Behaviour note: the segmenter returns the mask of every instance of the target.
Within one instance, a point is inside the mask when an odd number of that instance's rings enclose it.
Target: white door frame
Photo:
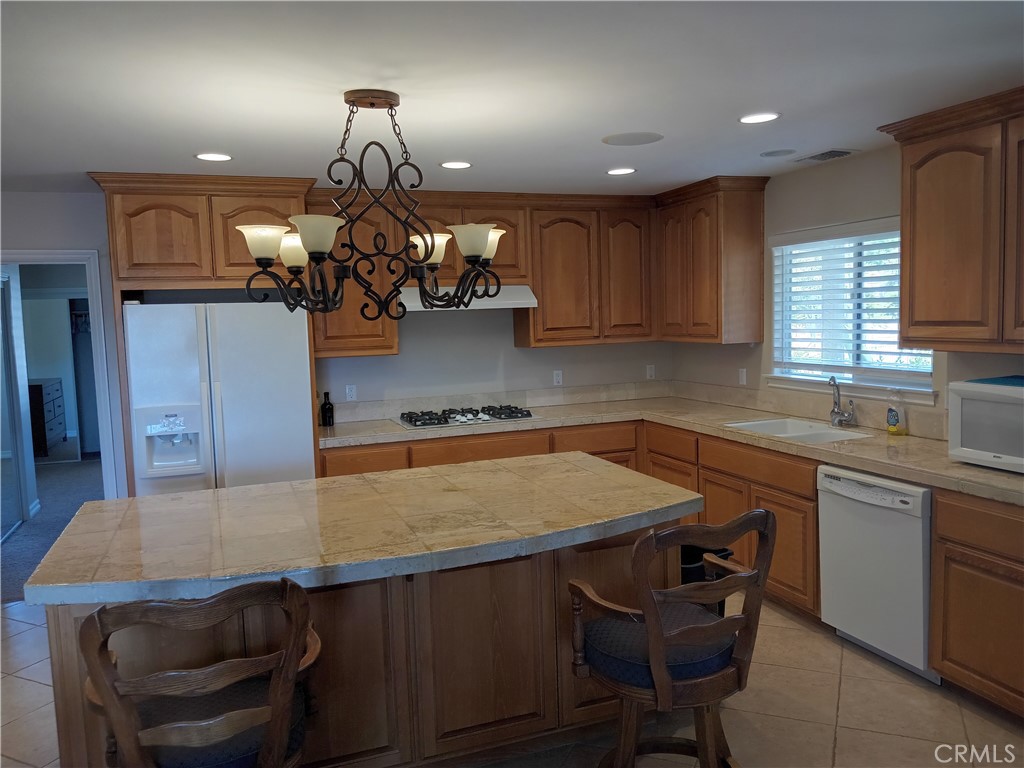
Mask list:
[[[119,417],[116,423],[112,418],[109,395],[107,357],[98,250],[5,250],[0,253],[0,259],[5,263],[23,265],[27,264],[42,265],[84,265],[86,274],[90,316],[94,372],[101,456],[101,465],[105,500],[118,497],[115,470],[114,431],[122,429]]]

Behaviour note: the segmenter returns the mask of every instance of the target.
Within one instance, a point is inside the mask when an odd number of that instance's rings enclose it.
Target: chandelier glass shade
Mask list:
[[[401,290],[412,279],[417,283],[420,302],[424,308],[467,308],[473,300],[498,296],[502,283],[490,266],[503,231],[490,224],[449,225],[450,233],[434,233],[418,211],[419,203],[410,193],[422,185],[422,172],[412,161],[396,119],[399,95],[386,91],[362,90],[345,92],[349,113],[337,157],[328,164],[327,179],[340,191],[332,198],[337,210],[333,215],[299,215],[288,218],[298,231],[290,232],[288,227],[257,224],[239,226],[258,269],[246,281],[246,293],[252,301],[265,302],[272,297],[268,289],[254,286],[269,280],[290,312],[300,308],[312,313],[329,313],[342,307],[347,283],[352,280],[365,299],[359,314],[371,322],[384,316],[400,320],[406,313]],[[356,163],[348,157],[347,145],[353,121],[360,108],[387,109],[401,152],[401,163],[394,164],[384,145],[373,140],[364,147]],[[465,266],[455,286],[441,289],[436,278],[452,236],[464,256]],[[379,221],[383,216],[395,223],[396,240],[389,243],[387,233],[375,230],[369,240],[356,234],[372,221]],[[367,175],[371,160],[374,167],[387,169],[383,184],[371,185]],[[287,278],[272,269],[278,256],[289,274]],[[378,269],[385,271],[387,280],[374,280]]]

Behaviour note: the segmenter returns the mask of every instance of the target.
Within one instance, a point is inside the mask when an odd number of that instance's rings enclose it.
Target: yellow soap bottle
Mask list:
[[[896,390],[890,389],[886,414],[886,430],[891,435],[907,435],[908,433],[906,410],[900,393]]]

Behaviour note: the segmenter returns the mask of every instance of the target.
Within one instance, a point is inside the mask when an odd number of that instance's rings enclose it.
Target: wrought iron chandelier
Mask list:
[[[289,227],[259,224],[238,226],[259,269],[245,283],[249,299],[261,303],[271,299],[267,289],[253,289],[253,283],[264,278],[272,282],[290,312],[300,308],[309,312],[327,313],[339,309],[344,301],[346,282],[352,278],[366,298],[359,312],[368,321],[384,316],[398,320],[407,313],[400,291],[411,277],[417,281],[420,301],[425,308],[467,308],[473,300],[497,296],[502,284],[490,265],[503,231],[490,224],[469,224],[449,226],[467,264],[454,287],[441,291],[436,277],[452,234],[431,232],[427,223],[417,212],[420,203],[410,193],[422,185],[422,172],[412,161],[396,118],[399,95],[390,91],[356,90],[343,94],[350,109],[337,157],[328,164],[327,179],[342,190],[332,198],[338,210],[332,215],[298,215],[288,219],[299,231],[289,232]],[[386,109],[401,152],[401,162],[395,166],[385,147],[376,140],[366,144],[356,165],[348,156],[347,144],[358,109]],[[357,242],[357,225],[376,212],[382,212],[399,226],[397,242],[389,243],[386,233],[375,231],[367,248]],[[384,184],[374,189],[366,178],[371,150],[382,156],[387,175]],[[385,269],[390,279],[390,288],[380,295],[372,280],[377,269]],[[286,279],[271,269],[279,255],[289,275]],[[337,239],[338,254],[332,252]]]

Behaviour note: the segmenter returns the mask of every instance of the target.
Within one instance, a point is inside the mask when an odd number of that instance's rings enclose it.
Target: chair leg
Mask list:
[[[637,747],[643,720],[644,710],[643,703],[623,697],[619,723],[618,744],[615,750],[605,755],[600,764],[600,768],[634,768],[637,751]]]
[[[718,703],[694,707],[695,728],[698,756],[700,768],[720,768],[724,765],[732,766],[736,764],[731,755],[722,726]]]

